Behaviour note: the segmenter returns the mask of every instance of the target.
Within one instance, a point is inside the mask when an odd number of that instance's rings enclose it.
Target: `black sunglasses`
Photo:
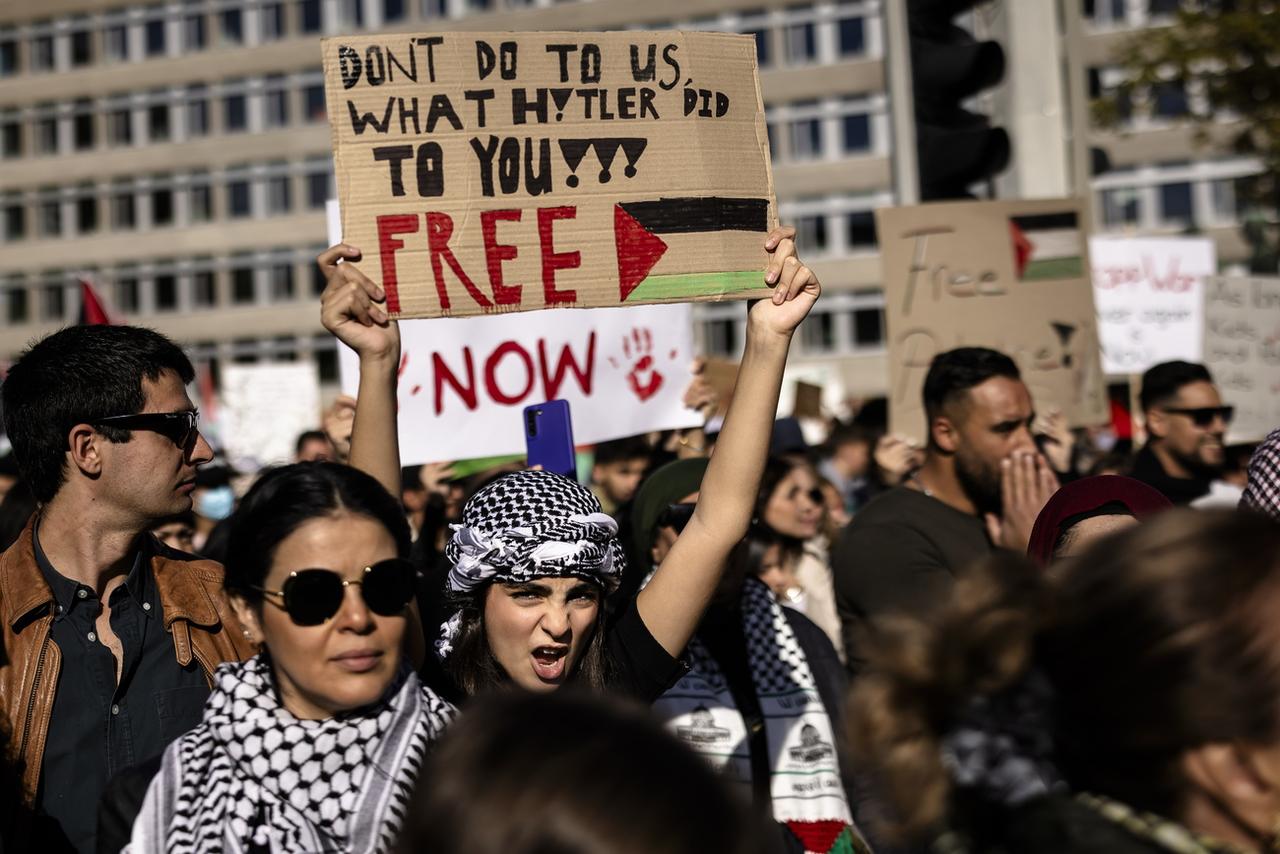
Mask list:
[[[346,587],[355,584],[360,586],[365,605],[374,613],[383,616],[395,616],[401,613],[413,598],[415,590],[416,570],[410,561],[400,558],[392,558],[364,567],[361,580],[349,581],[333,570],[316,568],[292,572],[280,591],[275,591],[256,586],[252,587],[267,596],[282,597],[280,605],[296,626],[313,626],[322,624],[337,614],[341,607]]]
[[[657,527],[672,527],[678,534],[683,532],[697,507],[695,503],[677,503],[668,505],[662,512],[657,521]]]
[[[1224,424],[1229,425],[1234,417],[1235,407],[1230,405],[1214,407],[1184,408],[1165,408],[1165,412],[1189,416],[1197,427],[1204,428],[1211,426],[1216,418],[1221,418]]]
[[[103,426],[129,430],[140,429],[159,433],[167,437],[181,449],[186,450],[191,446],[199,432],[198,420],[199,416],[198,410],[180,410],[182,411],[159,413],[146,413],[105,417],[94,422],[94,426]]]

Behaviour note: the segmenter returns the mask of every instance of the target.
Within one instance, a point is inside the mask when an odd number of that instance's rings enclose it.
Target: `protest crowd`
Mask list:
[[[206,440],[186,388],[194,369],[178,345],[146,328],[101,325],[68,327],[31,345],[1,387],[11,453],[0,461],[1,714],[6,745],[0,835],[5,851],[254,852],[1257,852],[1275,850],[1280,803],[1280,649],[1271,618],[1280,586],[1280,431],[1250,449],[1223,444],[1232,413],[1203,365],[1157,364],[1140,379],[1145,441],[1134,448],[1101,430],[1071,430],[1054,401],[1034,400],[1011,357],[992,349],[965,346],[935,356],[922,386],[929,435],[922,447],[889,433],[883,401],[860,401],[851,420],[825,423],[826,441],[810,447],[793,418],[774,422],[791,335],[820,295],[817,277],[797,259],[792,229],[768,235],[770,298],[750,304],[745,351],[731,401],[723,402],[695,371],[685,401],[709,414],[727,402],[727,414],[704,428],[598,444],[584,482],[517,462],[459,477],[448,463],[400,467],[394,382],[401,341],[381,287],[360,271],[360,250],[340,244],[321,254],[323,325],[360,357],[359,396],[296,441],[297,463],[236,473]]]

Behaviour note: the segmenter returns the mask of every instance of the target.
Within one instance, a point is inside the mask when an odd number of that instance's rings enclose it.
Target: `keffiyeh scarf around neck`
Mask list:
[[[764,584],[750,579],[744,587],[742,602],[743,629],[752,681],[765,723],[772,778],[770,786],[773,818],[792,832],[808,852],[849,854],[867,849],[854,825],[841,778],[832,722],[821,700],[811,669],[779,603]],[[685,650],[691,671],[654,704],[654,709],[680,739],[733,781],[751,789],[752,767],[746,723],[734,701],[722,669],[696,636]]]
[[[261,654],[246,661],[219,666],[201,725],[175,741],[165,752],[162,769],[151,784],[134,828],[128,854],[159,852],[199,852],[203,854],[256,854],[268,852],[341,852],[345,854],[375,854],[388,851],[398,835],[411,792],[428,747],[452,718],[455,710],[426,687],[407,669],[379,704],[343,717],[323,720],[300,720],[284,709],[277,697],[271,663]]]

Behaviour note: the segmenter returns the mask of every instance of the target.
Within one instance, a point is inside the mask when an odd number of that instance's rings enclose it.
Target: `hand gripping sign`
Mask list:
[[[367,272],[386,289],[391,314],[401,317],[459,316],[561,307],[581,308],[760,296],[763,292],[764,236],[777,220],[767,139],[752,37],[711,33],[492,33],[388,34],[323,40],[325,79],[345,240],[365,251]]]

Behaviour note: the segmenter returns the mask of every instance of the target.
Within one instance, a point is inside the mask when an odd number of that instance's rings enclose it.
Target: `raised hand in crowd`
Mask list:
[[[355,350],[360,360],[359,404],[352,419],[350,438],[350,464],[372,475],[394,496],[400,493],[399,457],[395,442],[395,393],[400,355],[399,325],[387,314],[385,292],[353,265],[363,257],[358,248],[339,243],[318,255],[317,264],[328,282],[321,298],[321,322],[338,340]]]
[[[1001,462],[1001,485],[1002,507],[1000,514],[986,513],[984,517],[990,539],[996,545],[1021,553],[1026,551],[1035,522],[1041,511],[1059,487],[1059,481],[1044,457],[1034,452],[1019,452]]]
[[[1055,408],[1044,414],[1038,415],[1032,429],[1034,434],[1040,439],[1039,445],[1042,453],[1056,474],[1063,475],[1071,473],[1073,468],[1075,439],[1065,412]]]
[[[339,461],[344,462],[349,461],[351,436],[357,405],[356,398],[346,395],[339,395],[326,410],[322,418],[322,429],[333,445]]]

